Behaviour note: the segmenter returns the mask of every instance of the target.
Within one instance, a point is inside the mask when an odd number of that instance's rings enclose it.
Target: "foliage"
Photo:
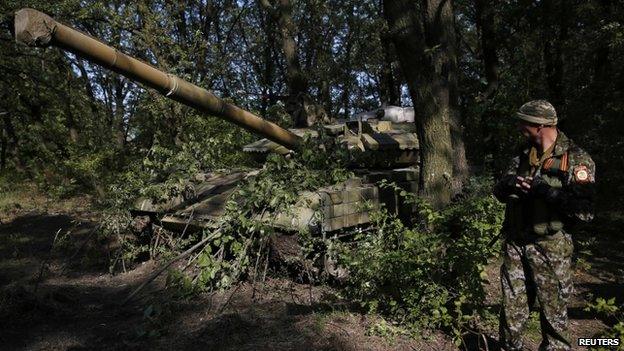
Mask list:
[[[620,343],[616,350],[624,350],[624,346],[621,341],[624,340],[624,305],[616,303],[616,299],[612,298],[606,299],[602,297],[597,297],[594,302],[588,302],[585,308],[585,311],[591,311],[596,312],[615,321],[613,325],[599,335],[600,337],[611,338],[615,338],[620,340]],[[608,348],[597,348],[600,350],[605,350]]]
[[[224,1],[181,3],[158,0],[125,3],[115,0],[82,1],[66,0],[48,2],[30,1],[4,1],[0,6],[0,80],[4,88],[0,101],[2,169],[33,179],[54,196],[66,196],[87,191],[102,196],[120,174],[133,169],[127,165],[140,162],[157,149],[173,162],[181,154],[183,167],[191,156],[205,166],[221,159],[228,166],[231,156],[244,164],[240,154],[230,152],[238,140],[237,128],[224,127],[224,122],[200,119],[192,110],[143,89],[128,80],[73,55],[54,49],[31,49],[15,43],[10,29],[13,11],[26,5],[43,11],[153,65],[212,90],[226,99],[287,126],[288,116],[283,115],[283,102],[286,98],[285,69],[278,41],[280,27],[258,3]],[[478,2],[457,0],[453,4],[457,24],[459,99],[467,153],[472,163],[486,174],[501,172],[518,139],[509,117],[527,99],[550,98],[559,112],[562,128],[596,159],[600,173],[599,190],[609,195],[612,189],[623,191],[620,170],[624,166],[621,116],[624,33],[621,7],[614,2],[596,0],[561,4],[558,0],[539,2],[527,7],[524,3],[485,3],[487,8],[479,9]],[[389,91],[402,91],[396,104],[410,105],[405,82],[378,2],[331,1],[301,1],[293,9],[302,72],[308,76],[310,96],[324,107],[331,117],[347,117],[354,111],[367,110],[388,102]],[[490,97],[482,97],[489,85],[483,46],[488,42],[495,48],[498,87]],[[492,37],[485,36],[480,19],[484,10],[492,15]],[[603,204],[620,209],[620,198]]]
[[[459,50],[461,99],[468,155],[475,165],[484,165],[483,171],[498,173],[505,169],[507,161],[516,150],[517,136],[512,119],[515,110],[526,101],[541,98],[550,100],[557,110],[560,122],[559,127],[579,145],[589,152],[596,163],[599,174],[598,185],[598,205],[615,209],[621,208],[620,197],[611,195],[622,192],[622,177],[616,170],[623,166],[621,135],[624,131],[624,124],[621,119],[623,87],[620,83],[624,73],[622,62],[623,8],[619,2],[593,0],[565,2],[556,0],[536,2],[530,5],[520,2],[493,3],[461,0],[455,2],[460,40]],[[480,16],[492,15],[493,31],[489,44],[495,48],[497,79],[497,88],[490,98],[484,100],[481,96],[488,86],[486,75],[487,64],[484,59],[484,29],[478,21]],[[486,8],[479,9],[477,4],[482,4]]]
[[[241,184],[226,204],[226,213],[220,217],[215,225],[218,229],[216,235],[196,257],[194,263],[198,271],[190,278],[178,273],[172,273],[169,281],[185,295],[200,291],[226,288],[237,282],[243,275],[252,274],[255,278],[260,260],[268,259],[268,240],[275,230],[265,214],[287,211],[289,206],[297,200],[301,192],[344,181],[352,174],[345,167],[349,156],[328,138],[321,134],[321,138],[306,138],[299,151],[286,157],[270,155],[261,171]]]
[[[498,233],[502,222],[501,206],[486,192],[487,182],[482,179],[473,179],[470,187],[463,198],[458,200],[446,209],[438,211],[432,209],[427,203],[410,193],[401,192],[408,202],[416,206],[418,213],[415,225],[407,226],[383,209],[372,216],[373,230],[357,235],[356,244],[345,244],[340,260],[350,269],[347,292],[371,312],[383,312],[402,324],[416,330],[446,327],[454,331],[455,339],[459,340],[461,329],[481,307],[484,295],[482,284],[485,278],[484,265],[496,252],[491,243]]]

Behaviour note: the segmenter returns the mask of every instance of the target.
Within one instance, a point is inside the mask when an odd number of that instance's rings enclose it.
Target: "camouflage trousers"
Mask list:
[[[503,263],[501,267],[502,302],[500,317],[500,341],[503,348],[507,350],[523,350],[522,338],[530,313],[529,307],[534,304],[536,298],[539,303],[539,307],[542,341],[539,350],[567,350],[571,349],[568,325],[567,304],[573,288],[571,278],[571,257],[573,249],[573,244],[569,234],[561,232],[540,240],[521,244],[506,239],[503,245]]]

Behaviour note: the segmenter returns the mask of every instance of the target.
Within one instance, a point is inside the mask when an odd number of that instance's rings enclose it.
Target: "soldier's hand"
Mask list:
[[[554,188],[549,185],[545,180],[540,177],[538,177],[533,180],[532,185],[532,189],[531,193],[536,197],[543,198],[550,202],[556,202],[559,196],[559,189]]]
[[[516,182],[515,187],[524,194],[528,194],[531,190],[533,178],[531,177],[527,177],[517,176],[516,178]]]

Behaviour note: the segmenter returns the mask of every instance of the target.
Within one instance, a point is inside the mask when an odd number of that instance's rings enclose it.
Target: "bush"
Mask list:
[[[259,266],[268,259],[268,238],[276,232],[264,214],[286,211],[290,205],[297,201],[301,192],[314,189],[346,180],[351,174],[345,167],[347,153],[322,135],[319,139],[305,138],[303,145],[297,152],[287,157],[273,154],[269,156],[261,171],[241,182],[226,204],[226,210],[213,225],[219,230],[201,235],[215,235],[196,255],[192,261],[194,269],[186,276],[175,272],[170,275],[169,284],[178,287],[184,296],[196,292],[227,288],[247,275],[258,276]]]
[[[408,202],[418,207],[417,225],[406,226],[400,220],[383,209],[372,215],[373,231],[358,233],[355,243],[345,244],[342,248],[341,261],[348,267],[350,274],[346,290],[349,296],[357,300],[370,312],[381,312],[397,322],[415,331],[442,327],[451,331],[459,343],[463,326],[482,309],[484,269],[487,262],[496,252],[491,243],[501,228],[503,216],[502,207],[489,193],[490,183],[482,179],[472,179],[463,197],[443,210],[437,211],[413,194],[401,192]]]
[[[620,340],[620,345],[615,348],[617,350],[624,350],[624,344],[621,343],[624,341],[624,304],[618,304],[615,298],[606,299],[602,297],[597,297],[594,302],[587,303],[584,311],[592,311],[612,320],[614,324],[597,335],[595,337],[606,338],[614,338]],[[606,350],[611,348],[598,347],[597,350]],[[590,299],[594,297],[591,295]]]

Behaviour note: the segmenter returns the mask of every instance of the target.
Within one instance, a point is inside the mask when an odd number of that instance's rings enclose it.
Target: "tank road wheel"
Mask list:
[[[140,243],[144,244],[145,243],[149,243],[153,234],[153,223],[152,218],[148,215],[141,215],[139,216],[135,216],[132,220],[130,225],[131,231]]]
[[[313,282],[319,279],[321,270],[315,265],[312,259],[305,257],[304,251],[299,239],[298,233],[289,233],[279,232],[270,237],[269,244],[269,265],[272,270],[279,274],[285,275],[297,281],[304,282]]]
[[[332,248],[331,242],[338,239],[331,239],[319,240],[315,246],[313,252],[307,254],[304,250],[298,234],[294,233],[277,233],[269,239],[269,266],[275,272],[289,277],[297,281],[308,282],[316,282],[324,280],[334,280],[339,283],[344,282],[349,276],[348,270],[343,266],[339,265],[337,254]]]

